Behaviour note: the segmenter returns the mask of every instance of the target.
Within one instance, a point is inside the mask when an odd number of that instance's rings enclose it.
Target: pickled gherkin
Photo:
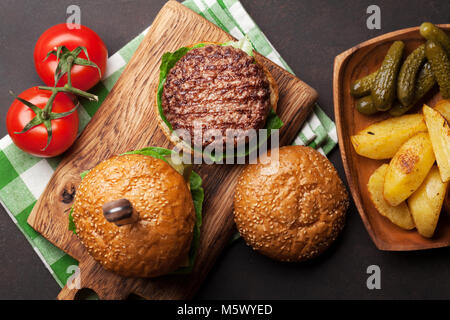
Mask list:
[[[366,115],[372,115],[378,112],[373,103],[373,100],[370,94],[357,100],[356,103],[356,109],[357,109],[359,113]]]
[[[415,84],[414,93],[414,99],[409,105],[405,106],[400,103],[396,103],[389,111],[390,115],[394,116],[398,116],[402,115],[412,108],[427,92],[429,92],[436,83],[436,81],[432,71],[430,63],[426,62],[422,67],[418,74]]]
[[[441,94],[444,99],[450,99],[450,61],[447,55],[442,47],[439,43],[429,40],[428,40],[426,44],[426,56],[431,66],[432,71],[439,85]]]
[[[372,84],[377,74],[377,71],[374,72],[362,78],[357,80],[351,84],[350,90],[350,94],[354,97],[363,97],[371,93],[371,90]]]
[[[439,43],[446,51],[449,56],[450,56],[450,37],[443,30],[428,22],[424,22],[420,27],[420,33],[425,39],[433,41]]]
[[[403,106],[409,106],[413,102],[415,85],[416,80],[416,76],[422,64],[425,59],[425,45],[421,45],[412,52],[406,59],[401,67],[397,82],[397,96],[399,100]]]
[[[443,30],[429,22],[424,22],[420,27],[420,33],[427,41],[410,53],[402,64],[405,45],[402,40],[393,42],[378,70],[350,84],[350,94],[357,99],[354,105],[358,112],[365,115],[371,115],[381,111],[388,111],[391,116],[399,116],[405,113],[418,103],[437,83],[443,99],[450,99],[450,36]]]
[[[380,111],[385,111],[390,109],[396,96],[396,89],[398,72],[400,68],[401,59],[403,54],[404,44],[402,41],[395,41],[391,46],[387,53],[375,78],[372,88],[371,94],[375,108]]]

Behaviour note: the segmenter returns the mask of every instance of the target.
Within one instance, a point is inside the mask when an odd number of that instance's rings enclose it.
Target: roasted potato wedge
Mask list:
[[[445,196],[444,205],[444,211],[448,214],[450,215],[450,187],[447,187],[446,198]]]
[[[411,137],[420,132],[426,132],[427,128],[421,114],[411,114],[392,118],[373,124],[358,133],[355,135],[351,136],[351,141],[357,153],[365,157],[373,159],[388,159],[392,158],[402,145]]]
[[[422,236],[429,238],[433,236],[436,227],[439,219],[439,217],[446,194],[447,182],[442,182],[440,176],[437,166],[433,166],[423,183],[411,196],[407,201],[409,208],[418,231]]]
[[[440,112],[445,119],[449,122],[450,122],[450,100],[448,99],[446,100],[440,100],[436,105],[434,108],[434,110],[436,110]]]
[[[442,181],[446,182],[450,180],[450,128],[448,123],[442,115],[438,111],[434,110],[426,105],[423,105],[423,113],[424,117],[428,130],[434,153],[441,177]]]
[[[428,133],[418,133],[403,144],[391,160],[386,175],[384,185],[384,199],[392,206],[396,206],[403,202],[413,193],[418,189],[426,177],[432,166],[435,160],[435,157]]]
[[[393,223],[403,229],[410,230],[414,228],[415,226],[412,216],[405,202],[402,203],[395,207],[388,204],[385,200],[383,194],[384,182],[386,173],[388,168],[388,164],[384,164],[375,170],[369,179],[368,184],[368,189],[370,196],[370,198],[373,203],[375,207],[380,213],[382,215],[389,219]]]

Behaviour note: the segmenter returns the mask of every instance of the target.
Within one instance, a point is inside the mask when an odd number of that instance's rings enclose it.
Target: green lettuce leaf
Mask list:
[[[170,128],[171,132],[173,129],[170,123],[166,118],[163,112],[162,107],[162,102],[161,102],[163,87],[169,71],[175,65],[177,61],[181,59],[191,48],[183,47],[172,53],[168,52],[164,53],[161,60],[160,71],[160,79],[157,92],[157,101],[159,113],[164,123]]]
[[[76,234],[76,228],[75,224],[73,220],[73,206],[72,206],[69,213],[69,219],[68,230],[73,232],[76,236],[77,232]]]
[[[73,232],[76,236],[76,226],[73,220],[73,206],[72,206],[69,213],[69,219],[68,230]],[[90,170],[86,170],[80,174],[81,180],[83,180],[85,176],[89,173]]]
[[[192,196],[193,201],[196,215],[196,222],[194,227],[193,236],[191,247],[189,253],[189,261],[187,266],[180,268],[173,273],[177,274],[183,274],[190,273],[194,265],[200,243],[201,228],[202,222],[202,209],[204,198],[204,191],[202,187],[202,179],[196,172],[192,171],[190,178],[190,189]]]
[[[232,46],[232,47],[240,49],[246,53],[250,56],[254,56],[253,51],[253,47],[250,41],[246,35],[245,37],[238,41],[231,41],[224,43],[223,43],[220,45],[227,46]]]
[[[167,162],[165,157],[171,155],[172,151],[171,150],[159,147],[149,147],[141,149],[127,152],[122,155],[129,154],[136,154],[152,156],[152,157],[163,160],[163,161]]]
[[[157,101],[159,114],[161,118],[171,131],[173,131],[173,127],[167,119],[164,114],[162,106],[162,95],[166,79],[169,72],[183,56],[192,49],[205,46],[207,44],[201,43],[191,47],[183,47],[173,52],[167,52],[163,54],[160,67],[160,74],[157,92]],[[267,118],[265,128],[267,131],[267,138],[269,138],[272,130],[279,129],[283,126],[283,122],[277,115],[275,111],[271,109]],[[220,44],[224,46],[232,46],[240,49],[253,57],[253,48],[249,40],[245,37],[239,41],[232,41]],[[210,155],[211,161],[218,162],[230,156],[246,156],[256,150],[247,148],[244,154],[240,154],[226,155],[224,151],[221,155]],[[266,141],[259,141],[256,149],[265,142]],[[200,150],[194,149],[201,153],[203,152]]]
[[[81,180],[83,180],[85,176],[89,173],[90,170],[87,170],[85,171],[80,174]]]
[[[193,233],[193,239],[191,243],[188,260],[188,265],[180,268],[174,273],[181,274],[190,273],[194,264],[200,242],[200,238],[202,221],[202,209],[204,198],[204,191],[202,187],[202,179],[196,172],[192,171],[190,177],[189,176],[190,189],[193,201],[196,217]],[[171,155],[172,151],[164,148],[156,147],[149,147],[138,150],[130,151],[121,155],[130,154],[137,154],[151,156],[155,158],[160,159],[168,163],[165,157]],[[69,213],[69,230],[76,234],[76,227],[73,221],[73,205]],[[82,180],[88,174],[90,170],[86,170],[80,174]]]

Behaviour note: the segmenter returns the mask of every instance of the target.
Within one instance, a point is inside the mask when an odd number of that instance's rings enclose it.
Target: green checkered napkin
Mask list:
[[[59,162],[58,158],[44,159],[31,156],[18,149],[12,142],[8,135],[0,140],[0,201],[10,216],[29,241],[38,255],[61,287],[64,285],[70,275],[75,271],[70,267],[79,263],[50,243],[28,225],[26,221],[34,205],[46,186]],[[242,6],[238,0],[188,0],[182,3],[228,32],[239,40],[246,34],[257,51],[291,72],[293,72],[270,43]],[[100,101],[94,102],[81,100],[82,107],[78,109],[80,120],[80,131],[84,128],[114,85],[148,30],[147,29],[108,59],[107,71],[100,83],[90,91],[98,95]],[[303,126],[294,144],[311,146],[326,154],[335,146],[337,141],[334,123],[327,117],[317,104],[313,112]]]

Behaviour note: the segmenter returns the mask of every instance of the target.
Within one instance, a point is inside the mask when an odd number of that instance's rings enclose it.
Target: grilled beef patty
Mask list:
[[[270,108],[270,91],[269,82],[262,67],[250,56],[241,50],[230,46],[208,45],[207,46],[190,50],[187,54],[180,59],[170,71],[165,82],[162,97],[162,106],[165,116],[172,126],[173,130],[184,129],[188,131],[195,146],[204,148],[212,143],[216,146],[225,147],[227,129],[238,129],[233,136],[235,146],[243,140],[248,141],[246,137],[248,129],[260,129],[264,127]],[[196,133],[194,138],[194,123],[197,130],[201,128],[202,138]],[[217,133],[223,136],[222,140],[212,136]]]

